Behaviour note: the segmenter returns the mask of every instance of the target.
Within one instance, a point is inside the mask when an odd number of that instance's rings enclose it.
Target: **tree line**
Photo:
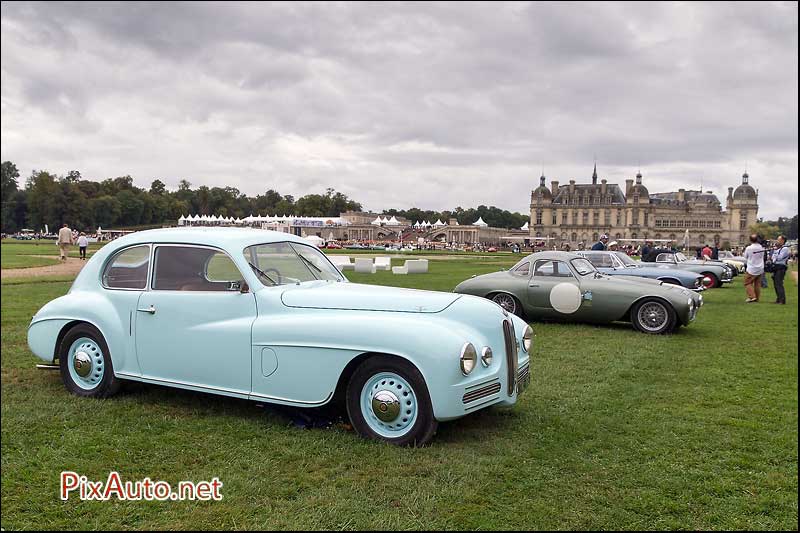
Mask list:
[[[176,190],[168,190],[163,181],[154,178],[148,190],[135,186],[132,177],[128,175],[96,181],[85,179],[77,169],[61,175],[35,169],[22,185],[19,181],[20,174],[14,162],[6,161],[2,163],[2,178],[0,222],[4,233],[13,233],[26,228],[39,232],[47,225],[52,232],[65,222],[75,229],[91,231],[100,226],[104,228],[124,228],[175,224],[181,215],[217,215],[226,217],[243,218],[251,214],[259,214],[334,217],[346,211],[361,211],[362,205],[329,187],[324,194],[308,194],[296,199],[291,195],[283,195],[272,189],[253,197],[248,196],[233,187],[216,187],[200,186],[193,189],[188,179],[181,180]],[[454,216],[461,224],[471,224],[480,217],[492,227],[518,228],[529,220],[527,216],[493,207],[480,206],[476,209],[455,208],[449,211],[425,211],[415,208],[404,210],[391,209],[383,212],[385,216],[402,216],[413,222],[427,220],[432,222],[440,218],[445,221]]]

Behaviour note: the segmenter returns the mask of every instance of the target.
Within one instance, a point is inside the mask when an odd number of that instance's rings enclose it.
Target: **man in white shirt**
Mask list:
[[[759,301],[761,289],[761,277],[764,273],[764,260],[765,250],[759,242],[756,234],[750,236],[751,244],[745,249],[744,256],[746,259],[746,271],[744,283],[748,298],[745,303],[753,303]]]
[[[72,232],[66,223],[64,223],[62,228],[58,232],[58,243],[60,254],[60,259],[66,262],[70,244],[73,244],[73,239]]]

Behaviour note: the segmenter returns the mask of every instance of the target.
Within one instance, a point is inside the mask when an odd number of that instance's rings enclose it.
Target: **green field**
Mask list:
[[[134,383],[109,400],[80,399],[66,393],[57,373],[38,371],[26,344],[26,328],[32,314],[44,303],[68,291],[69,282],[16,279],[2,286],[2,528],[131,529],[443,529],[798,529],[797,288],[789,276],[789,306],[767,304],[774,292],[768,288],[763,303],[745,305],[741,277],[731,286],[705,293],[706,302],[696,322],[672,336],[656,337],[636,333],[629,325],[598,326],[536,323],[531,386],[513,409],[493,408],[441,426],[431,446],[420,449],[398,448],[363,440],[341,423],[331,429],[298,430],[284,418],[250,402]],[[167,503],[59,501],[58,480],[61,470],[74,470],[93,480],[105,480],[110,470],[118,470],[125,480],[200,481],[220,477],[223,501]],[[432,261],[427,275],[346,274],[353,281],[449,291],[466,277],[510,266],[517,258],[492,256]]]
[[[54,265],[59,263],[59,249],[54,240],[44,240],[18,241],[14,239],[4,239],[0,245],[0,268],[25,268]],[[90,256],[104,244],[90,243],[86,256]],[[70,247],[69,256],[78,258],[80,253],[76,244]],[[53,256],[51,257],[38,257],[36,256]]]

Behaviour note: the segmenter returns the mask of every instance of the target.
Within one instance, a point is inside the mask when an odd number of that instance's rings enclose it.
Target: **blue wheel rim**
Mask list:
[[[404,378],[393,372],[382,372],[369,378],[361,391],[360,400],[361,409],[364,419],[371,430],[383,438],[399,438],[410,432],[413,427],[418,415],[418,401],[414,390]],[[400,401],[400,411],[396,418],[390,421],[381,420],[376,413],[373,400],[377,397],[382,398],[381,394],[390,393]]]
[[[101,382],[104,376],[105,369],[103,353],[97,342],[90,338],[86,337],[80,337],[72,343],[69,349],[67,362],[70,376],[75,384],[79,387],[85,390],[91,390],[97,387]],[[77,367],[81,367],[81,372],[86,372],[87,358],[89,362],[88,373],[82,376]]]

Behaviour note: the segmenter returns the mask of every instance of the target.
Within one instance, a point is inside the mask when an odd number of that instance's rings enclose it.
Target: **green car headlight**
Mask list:
[[[493,353],[491,348],[487,346],[482,349],[481,357],[481,361],[484,367],[488,367],[491,365],[493,358]]]
[[[525,352],[528,353],[531,347],[533,338],[533,331],[532,327],[528,324],[523,335],[523,340],[522,345]]]
[[[462,374],[466,376],[470,374],[474,368],[477,361],[477,352],[474,346],[470,343],[466,343],[462,348],[460,358],[460,366]]]

